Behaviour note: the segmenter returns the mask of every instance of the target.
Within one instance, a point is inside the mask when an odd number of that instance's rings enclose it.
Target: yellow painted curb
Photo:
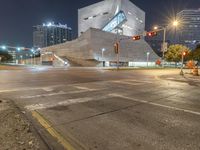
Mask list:
[[[63,136],[58,133],[51,125],[40,113],[36,111],[32,111],[32,116],[38,120],[38,121],[49,133],[51,135],[55,138],[56,138],[59,143],[67,150],[75,150],[75,149],[69,142],[65,140]]]

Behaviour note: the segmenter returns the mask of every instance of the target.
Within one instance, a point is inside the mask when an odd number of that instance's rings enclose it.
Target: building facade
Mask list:
[[[130,0],[105,0],[98,3],[82,8],[78,10],[78,28],[79,36],[90,28],[95,28],[104,30],[107,24],[109,29],[116,25],[118,20],[116,19],[124,19],[121,17],[125,17],[125,21],[121,24],[120,28],[122,33],[122,35],[131,36],[140,34],[144,34],[143,33],[145,29],[145,12],[132,3]],[[124,13],[120,15],[117,16],[115,20],[115,17],[120,11]],[[116,30],[109,30],[109,32],[116,32]]]
[[[79,37],[72,41],[41,49],[42,57],[42,61],[50,61],[53,56],[55,64],[60,64],[57,62],[61,62],[61,64],[66,64],[63,62],[66,62],[73,66],[75,65],[82,66],[116,66],[118,62],[122,66],[129,66],[133,67],[140,66],[154,66],[158,56],[152,49],[146,41],[142,37],[138,40],[134,41],[131,37],[137,35],[143,35],[145,30],[145,12],[136,6],[129,0],[105,0],[98,3],[82,8],[78,10],[78,29]],[[114,50],[114,46],[120,38],[119,50],[119,56]],[[53,55],[49,57],[49,53]],[[117,62],[117,54],[119,59]]]
[[[66,25],[57,24],[51,23],[47,23],[49,24],[38,25],[33,27],[33,46],[39,48],[37,47],[41,48],[50,46],[66,42],[67,41],[71,41],[72,39],[72,29]]]
[[[179,42],[188,46],[191,48],[193,48],[197,45],[196,44],[200,42],[200,9],[190,9],[188,10],[183,10],[177,14],[177,16],[180,20],[181,22],[181,27],[180,31],[177,32],[179,33],[178,40]]]

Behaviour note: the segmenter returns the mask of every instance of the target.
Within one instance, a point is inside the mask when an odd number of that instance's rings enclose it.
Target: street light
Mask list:
[[[162,65],[164,69],[165,57],[165,53],[167,50],[167,45],[168,43],[166,41],[166,32],[169,27],[169,25],[164,27],[158,26],[154,26],[154,31],[155,29],[158,33],[158,31],[163,31],[163,43],[161,48],[163,53],[162,57],[163,61]],[[173,26],[176,27],[179,25],[179,21],[178,20],[174,20],[172,23]]]
[[[159,31],[163,31],[163,40],[162,47],[161,48],[163,53],[162,58],[163,62],[162,65],[164,69],[164,63],[165,63],[164,59],[165,55],[165,52],[167,48],[166,37],[166,33],[167,27],[165,27],[155,26],[154,29],[155,30],[158,32]]]
[[[102,58],[103,68],[105,66],[104,55],[104,51],[106,51],[106,49],[104,48],[101,49],[102,53]]]
[[[149,58],[150,52],[145,53],[147,54],[147,68],[149,65],[148,66],[149,63]]]
[[[183,76],[184,75],[183,70],[184,57],[186,54],[186,52],[184,50],[181,55],[182,55],[182,61],[180,74],[181,75]]]
[[[30,54],[31,60],[31,67],[33,65],[32,56],[34,55]]]
[[[18,46],[17,51],[20,51],[22,49],[19,47]]]
[[[21,64],[23,64],[22,60],[23,56],[21,54],[20,56],[21,60]]]
[[[33,54],[33,65],[35,65],[35,51],[32,47],[31,51]]]
[[[6,50],[6,46],[4,45],[0,47],[2,48],[0,49]]]
[[[179,23],[178,20],[174,20],[173,22],[173,26],[176,27],[180,24]]]

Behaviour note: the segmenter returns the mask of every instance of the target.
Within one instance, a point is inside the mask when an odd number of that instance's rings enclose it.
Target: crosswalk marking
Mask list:
[[[146,83],[142,83],[136,82],[135,83],[127,81],[112,81],[112,83],[126,84],[129,85],[142,85]]]
[[[29,105],[25,106],[25,109],[32,111],[34,110],[38,110],[50,108],[58,106],[65,106],[73,104],[82,103],[94,100],[97,100],[109,98],[114,97],[111,95],[106,95],[102,96],[88,97],[80,98],[70,99],[63,101],[62,101],[55,103],[56,102],[48,103],[41,103]]]
[[[140,100],[140,99],[133,98],[119,94],[115,93],[109,95],[112,96],[126,99],[141,103],[143,103],[155,106],[162,107],[169,109],[175,110],[178,111],[182,111],[187,113],[194,114],[200,116],[200,112],[190,110],[186,109],[179,108],[175,107],[162,104],[157,103],[144,100]]]
[[[30,99],[34,98],[47,97],[60,95],[73,94],[86,92],[91,91],[96,91],[99,89],[91,89],[87,88],[89,89],[75,90],[76,91],[63,92],[65,91],[54,92],[46,94],[35,95],[27,96],[22,96],[19,98],[24,99]]]

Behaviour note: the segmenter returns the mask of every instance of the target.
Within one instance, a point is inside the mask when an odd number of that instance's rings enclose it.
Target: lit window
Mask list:
[[[130,15],[132,15],[132,13],[130,12],[127,13]]]

